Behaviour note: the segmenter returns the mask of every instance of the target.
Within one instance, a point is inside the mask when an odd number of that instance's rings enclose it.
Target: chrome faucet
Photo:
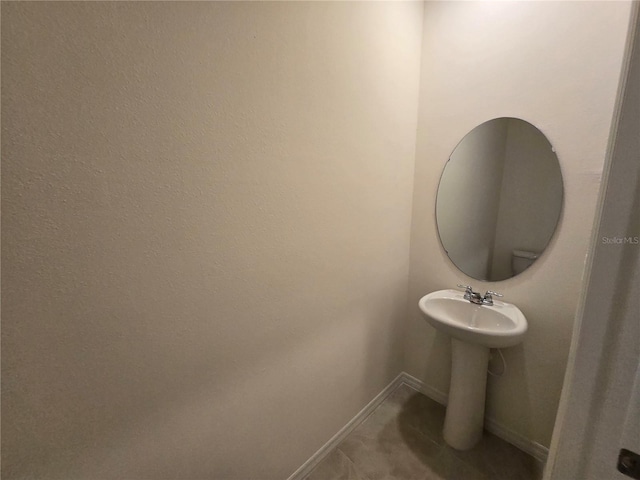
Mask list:
[[[465,289],[464,298],[474,304],[480,305],[493,306],[493,296],[498,297],[503,297],[503,295],[499,293],[489,290],[488,290],[483,297],[479,292],[474,292],[472,287],[467,285],[462,285],[458,284],[458,287]]]
[[[468,300],[472,303],[482,305],[483,303],[483,298],[481,294],[477,292],[474,292],[472,286],[458,284],[458,287],[465,288],[464,299]]]
[[[485,305],[492,306],[493,304],[493,296],[499,297],[503,297],[503,295],[494,291],[488,290],[485,294],[483,300],[483,304]]]

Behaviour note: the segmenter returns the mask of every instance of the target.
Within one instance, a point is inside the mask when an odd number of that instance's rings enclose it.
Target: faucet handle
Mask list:
[[[457,286],[460,288],[465,288],[464,299],[469,300],[471,300],[471,298],[475,293],[472,288],[471,286],[458,284]]]
[[[482,304],[492,306],[493,304],[493,296],[499,297],[503,297],[503,295],[499,293],[489,290],[488,290],[484,296],[483,300],[482,298]]]

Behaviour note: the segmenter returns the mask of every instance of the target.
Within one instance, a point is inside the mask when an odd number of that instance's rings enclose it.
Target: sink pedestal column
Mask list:
[[[469,450],[481,439],[483,430],[486,390],[487,372],[490,348],[465,342],[452,338],[452,372],[443,435],[447,444],[458,450]]]

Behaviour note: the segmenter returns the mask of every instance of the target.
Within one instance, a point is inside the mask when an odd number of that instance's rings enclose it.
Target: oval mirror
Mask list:
[[[440,240],[451,261],[465,274],[479,280],[498,281],[517,275],[533,263],[544,251],[555,231],[560,215],[563,199],[563,183],[558,159],[550,143],[542,132],[528,122],[514,118],[497,118],[479,125],[466,135],[455,148],[446,164],[439,184],[436,205],[436,219]]]

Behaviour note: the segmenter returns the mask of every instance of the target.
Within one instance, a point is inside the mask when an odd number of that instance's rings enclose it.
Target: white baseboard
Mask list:
[[[447,405],[448,399],[448,395],[428,385],[409,374],[403,371],[400,375],[402,378],[402,382],[422,393],[433,400],[442,405]]]
[[[486,416],[485,421],[485,429],[490,432],[542,462],[546,461],[548,454],[548,448],[527,438],[503,425],[492,418]],[[443,405],[447,405],[448,395],[429,386],[420,380],[402,371],[400,376],[403,383],[405,383],[435,401]]]
[[[515,446],[521,450],[527,453],[540,462],[545,463],[548,457],[549,449],[543,445],[529,439],[501,424],[492,418],[485,418],[485,429],[498,437]]]
[[[448,395],[428,385],[409,374],[402,372],[330,439],[286,480],[301,480],[305,477],[343,440],[354,430],[400,385],[404,383],[442,405],[447,405]],[[528,439],[490,418],[485,418],[485,429],[542,462],[545,462],[548,454],[548,448],[538,443]]]
[[[305,477],[343,440],[367,418],[397,387],[403,383],[403,378],[404,372],[400,374],[375,397],[343,427],[301,466],[286,480],[301,480]]]

